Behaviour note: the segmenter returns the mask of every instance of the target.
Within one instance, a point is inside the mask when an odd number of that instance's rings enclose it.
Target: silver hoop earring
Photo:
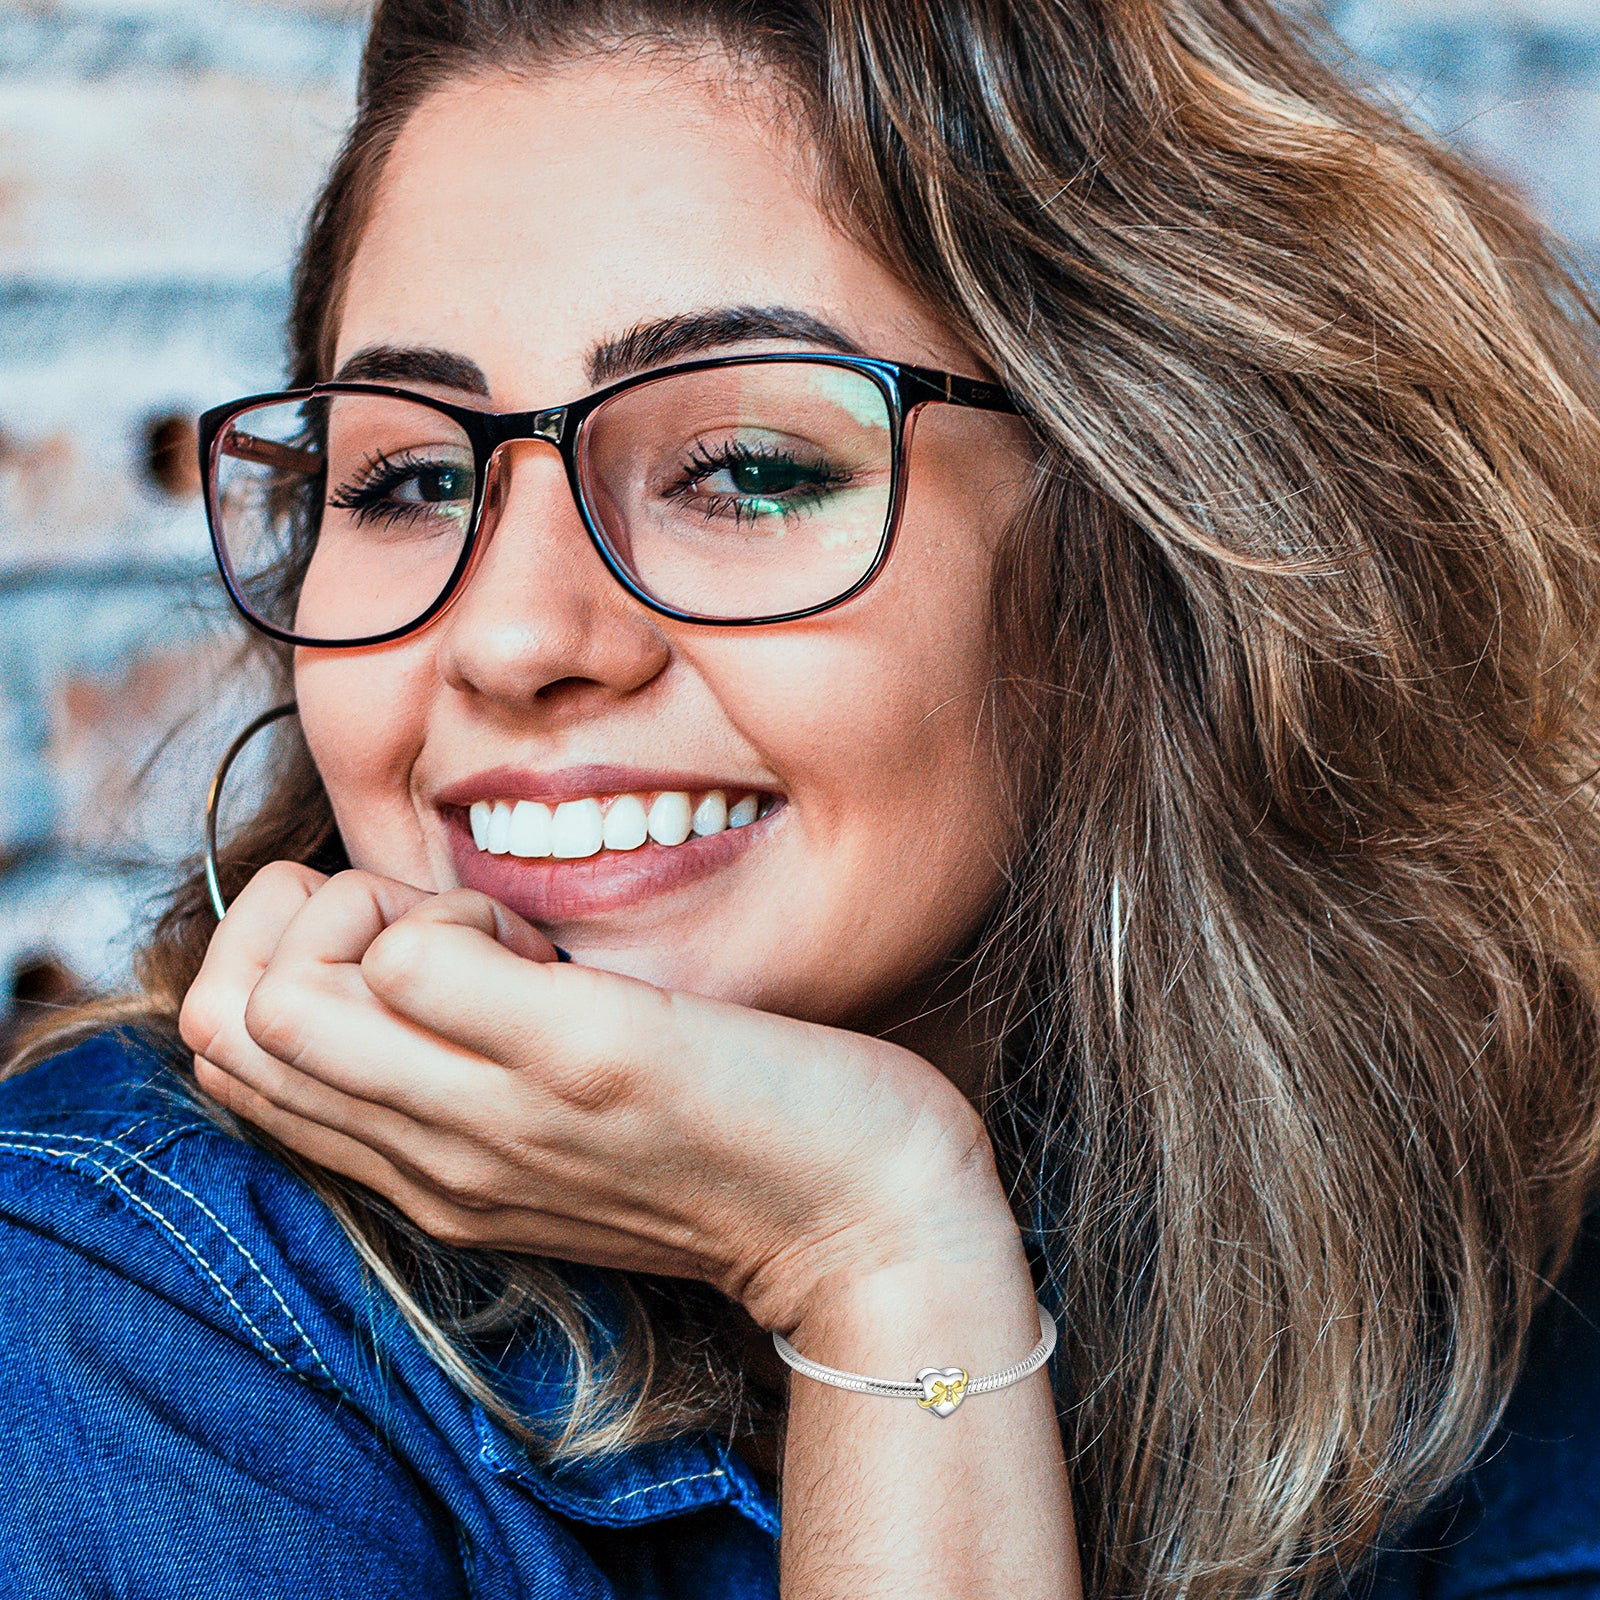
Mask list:
[[[205,805],[205,838],[204,869],[208,894],[219,923],[225,916],[228,908],[221,889],[218,863],[217,822],[223,788],[231,768],[238,757],[255,736],[280,719],[298,713],[297,701],[289,701],[272,708],[253,719],[234,739],[223,756],[212,778]],[[570,953],[560,946],[554,946],[557,962],[570,963],[573,959]]]
[[[220,923],[227,910],[220,883],[217,854],[217,821],[223,787],[230,770],[237,758],[254,737],[273,723],[298,711],[297,702],[289,701],[268,710],[251,721],[235,738],[220,761],[211,782],[205,805],[205,843],[204,866],[207,889],[216,915]]]

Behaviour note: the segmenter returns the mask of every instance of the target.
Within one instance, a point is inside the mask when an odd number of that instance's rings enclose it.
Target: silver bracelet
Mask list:
[[[915,1398],[919,1406],[940,1417],[948,1417],[967,1395],[994,1392],[1026,1378],[1043,1366],[1057,1345],[1057,1324],[1045,1305],[1038,1303],[1041,1338],[1025,1359],[999,1372],[972,1380],[964,1368],[921,1368],[912,1381],[877,1379],[832,1368],[804,1357],[776,1330],[772,1336],[779,1355],[790,1367],[814,1380],[853,1392],[896,1398]]]

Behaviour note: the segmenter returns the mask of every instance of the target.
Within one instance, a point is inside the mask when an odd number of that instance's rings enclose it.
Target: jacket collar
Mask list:
[[[715,1506],[727,1506],[775,1537],[779,1531],[778,1505],[730,1445],[705,1433],[638,1445],[622,1453],[549,1467],[534,1463],[522,1445],[477,1406],[473,1407],[481,1462],[500,1479],[514,1481],[541,1503],[561,1515],[598,1526],[623,1527],[659,1521]]]
[[[778,1504],[729,1442],[705,1432],[639,1444],[617,1454],[552,1465],[535,1461],[524,1444],[475,1403],[472,1409],[480,1463],[499,1478],[515,1482],[552,1511],[585,1523],[618,1527],[654,1522],[715,1506],[727,1506],[775,1537],[779,1530]],[[564,1352],[547,1335],[495,1360],[496,1385],[536,1429],[546,1420],[553,1425],[566,1409],[572,1381]],[[623,1316],[608,1275],[579,1267],[567,1267],[575,1288],[581,1293],[591,1318],[596,1360],[604,1360],[620,1334]]]

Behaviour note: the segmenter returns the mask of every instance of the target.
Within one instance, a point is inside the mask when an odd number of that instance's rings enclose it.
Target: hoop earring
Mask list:
[[[205,839],[204,868],[207,890],[218,921],[225,917],[228,908],[221,889],[217,853],[217,820],[223,788],[232,765],[244,749],[256,735],[280,719],[298,713],[297,701],[289,701],[272,708],[253,719],[234,739],[223,756],[212,778],[205,805]],[[558,963],[570,963],[573,959],[569,952],[560,946],[554,946]]]
[[[232,766],[247,744],[260,732],[277,721],[298,711],[297,702],[289,701],[268,710],[251,721],[233,740],[217,767],[208,791],[205,808],[205,844],[204,867],[207,889],[219,923],[228,909],[220,885],[217,854],[217,819],[223,787]]]

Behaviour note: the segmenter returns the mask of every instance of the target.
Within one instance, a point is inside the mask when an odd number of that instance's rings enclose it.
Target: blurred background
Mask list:
[[[125,973],[131,938],[177,862],[197,850],[205,785],[231,734],[263,701],[229,666],[238,637],[212,582],[194,460],[194,416],[211,403],[280,384],[289,263],[302,220],[351,109],[365,8],[333,0],[0,0],[0,1030],[83,987],[113,984]],[[1516,182],[1600,284],[1600,0],[1326,0],[1343,47],[1415,117]]]

